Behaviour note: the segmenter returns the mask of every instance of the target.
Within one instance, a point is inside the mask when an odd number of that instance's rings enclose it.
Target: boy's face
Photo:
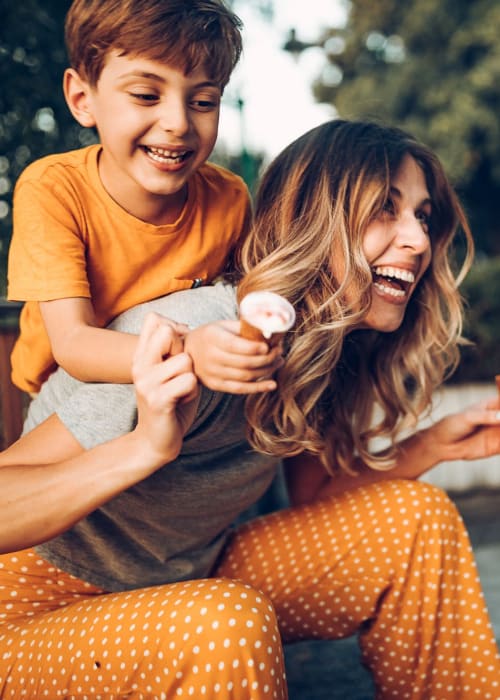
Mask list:
[[[99,163],[99,170],[102,181],[109,194],[130,213],[151,223],[169,223],[177,218],[185,200],[188,180],[210,155],[217,137],[221,91],[220,87],[208,78],[202,67],[188,75],[161,63],[140,57],[122,56],[113,51],[108,57],[96,87],[92,88],[84,84],[86,93],[82,103],[97,129],[103,149]]]

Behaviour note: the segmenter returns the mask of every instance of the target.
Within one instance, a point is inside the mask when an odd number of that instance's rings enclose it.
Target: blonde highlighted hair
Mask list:
[[[286,362],[277,374],[279,389],[274,392],[247,397],[246,406],[250,442],[256,449],[279,456],[291,456],[305,450],[319,456],[330,473],[339,468],[352,472],[355,456],[376,470],[392,466],[396,439],[429,406],[433,393],[458,363],[463,311],[458,285],[473,261],[473,241],[464,212],[434,152],[403,131],[374,123],[333,120],[309,131],[286,148],[268,167],[257,194],[255,224],[239,255],[241,278],[237,292],[240,299],[249,291],[267,289],[283,295],[296,307],[297,323],[286,339]],[[357,329],[370,306],[372,273],[363,251],[363,236],[369,223],[380,215],[389,198],[391,182],[408,153],[423,170],[432,205],[429,229],[433,258],[409,302],[401,328],[391,333]],[[335,279],[330,266],[334,254],[346,261],[343,279]],[[382,437],[388,446],[382,457],[373,450],[373,439]],[[347,285],[357,291],[356,303],[349,307],[344,294]],[[457,247],[463,262],[458,263]]]
[[[66,17],[65,38],[71,66],[92,86],[96,86],[109,51],[116,50],[122,55],[140,56],[167,64],[188,74],[200,66],[207,70],[207,75],[223,89],[239,59],[242,51],[241,20],[220,0],[120,0],[74,0]]]

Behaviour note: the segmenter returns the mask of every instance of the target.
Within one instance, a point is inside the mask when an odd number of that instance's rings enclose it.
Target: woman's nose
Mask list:
[[[419,254],[425,252],[430,246],[429,234],[425,224],[413,212],[402,215],[396,224],[398,228],[397,233],[397,239],[400,246],[413,248]]]

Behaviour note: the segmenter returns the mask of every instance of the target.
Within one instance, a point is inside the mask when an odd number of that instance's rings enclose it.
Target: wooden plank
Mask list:
[[[4,449],[14,442],[21,435],[25,408],[28,403],[28,396],[14,385],[11,380],[11,369],[10,356],[15,342],[19,333],[19,314],[23,304],[16,302],[9,302],[0,298],[0,396],[1,426],[0,447]]]
[[[23,415],[25,400],[24,393],[12,384],[10,377],[10,356],[13,346],[18,334],[17,329],[0,329],[0,400],[2,416],[2,449],[6,448],[20,436],[23,423]]]

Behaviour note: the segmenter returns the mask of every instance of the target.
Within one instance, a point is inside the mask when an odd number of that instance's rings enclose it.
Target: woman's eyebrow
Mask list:
[[[401,199],[403,196],[400,190],[395,186],[391,185],[389,190],[391,195],[397,197],[395,198]],[[430,196],[431,195],[427,195],[419,202],[418,206],[422,206],[427,205],[432,206],[432,200]]]

